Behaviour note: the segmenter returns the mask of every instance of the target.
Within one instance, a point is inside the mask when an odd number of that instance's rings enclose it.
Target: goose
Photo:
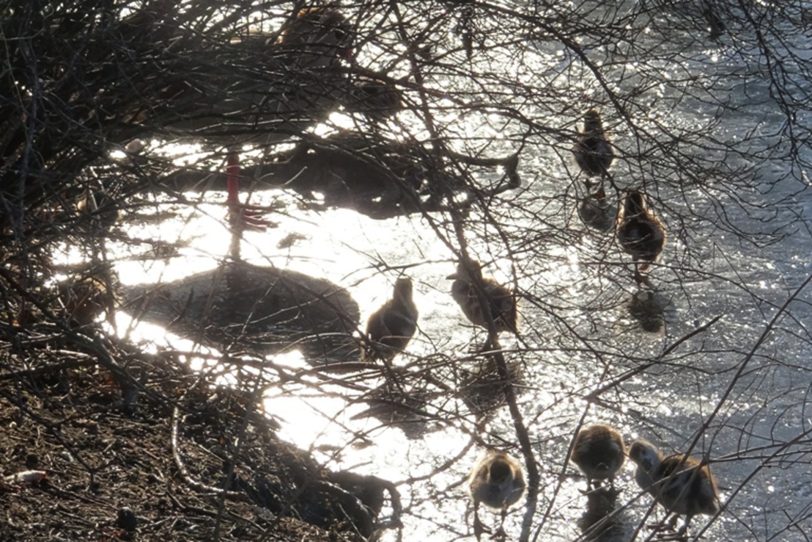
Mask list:
[[[308,87],[309,80],[321,72],[326,75],[326,81],[342,80],[340,59],[352,56],[352,33],[343,15],[335,9],[311,7],[299,10],[294,18],[282,32],[275,47],[282,56],[282,61],[291,73],[306,73],[301,86]],[[294,98],[289,105],[284,94],[275,107],[290,120],[295,120],[293,127],[297,132],[300,128],[297,117],[304,117],[306,125],[324,118],[334,105],[332,98],[325,100],[319,93],[329,95],[329,88],[322,88],[318,85],[314,88],[293,89]],[[255,229],[263,229],[271,223],[262,218],[261,208],[239,204],[240,176],[239,155],[232,142],[228,149],[226,176],[229,216],[232,223]]]
[[[601,480],[609,480],[610,486],[614,489],[614,477],[625,461],[625,447],[623,438],[619,431],[609,425],[601,424],[596,424],[580,429],[575,439],[570,459],[584,474],[587,478],[587,492],[593,488],[593,482],[596,489],[601,487]]]
[[[418,311],[413,300],[413,289],[412,280],[407,277],[397,279],[394,286],[393,297],[371,315],[368,321],[365,334],[368,341],[367,347],[362,350],[362,360],[367,361],[373,361],[377,359],[389,362],[407,346],[415,332],[417,325]]]
[[[625,197],[623,205],[617,217],[616,235],[622,249],[633,257],[635,264],[635,279],[638,284],[648,281],[643,278],[642,273],[647,271],[652,263],[656,261],[662,251],[666,241],[666,232],[665,227],[653,211],[648,206],[644,196],[639,190],[630,190]]]
[[[492,279],[483,277],[480,263],[466,258],[458,264],[456,272],[446,278],[454,281],[451,289],[453,299],[458,303],[466,317],[474,324],[487,329],[488,325],[488,320],[479,299],[476,284],[481,284],[488,305],[487,309],[494,324],[496,333],[507,331],[517,333],[518,320],[516,298],[511,290]]]
[[[335,8],[311,7],[298,10],[284,25],[275,42],[266,34],[256,34],[213,45],[197,57],[191,53],[187,58],[168,58],[164,77],[141,91],[145,99],[134,104],[124,122],[138,133],[150,133],[176,141],[191,140],[226,149],[225,177],[230,221],[250,229],[262,229],[271,224],[262,219],[262,208],[240,204],[239,195],[241,181],[239,152],[244,144],[263,145],[282,141],[325,119],[338,106],[339,95],[346,86],[347,74],[341,62],[351,57],[353,36],[344,16]],[[141,24],[146,33],[153,18],[135,14],[129,26]],[[184,62],[191,65],[190,69],[177,70],[172,62]],[[180,36],[181,29],[171,30]]]
[[[506,517],[508,508],[517,502],[523,495],[526,485],[521,467],[518,461],[505,453],[491,450],[474,466],[469,476],[468,483],[469,491],[474,504],[474,532],[478,541],[483,532],[491,532],[482,525],[478,515],[479,504],[482,504],[501,513],[501,521],[495,537],[504,537],[503,525]]]
[[[635,479],[640,488],[648,492],[670,513],[675,513],[673,525],[677,515],[686,515],[685,522],[677,533],[677,537],[684,537],[693,516],[700,514],[715,515],[720,511],[720,507],[717,483],[708,466],[695,458],[684,454],[675,454],[665,457],[658,448],[645,439],[638,439],[632,445],[629,452],[629,458],[637,465]]]
[[[584,117],[584,128],[577,138],[572,150],[577,164],[587,177],[604,176],[614,159],[614,152],[604,131],[600,114],[595,109],[587,111]]]

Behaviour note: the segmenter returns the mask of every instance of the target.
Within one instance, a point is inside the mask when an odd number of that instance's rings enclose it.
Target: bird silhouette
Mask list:
[[[609,480],[610,486],[614,488],[614,477],[625,461],[625,447],[623,438],[619,431],[609,425],[601,424],[596,424],[580,429],[575,439],[570,459],[587,476],[587,490],[591,490],[593,486],[598,489],[602,480]]]
[[[393,292],[393,297],[371,315],[367,323],[366,336],[368,343],[362,351],[363,360],[370,361],[378,360],[390,361],[408,345],[417,328],[418,311],[413,300],[413,287],[411,279],[407,277],[403,277],[396,280]]]
[[[480,263],[469,259],[464,259],[458,265],[455,273],[446,278],[454,280],[451,291],[453,299],[458,303],[466,317],[474,324],[488,329],[488,314],[493,322],[496,332],[510,331],[517,334],[518,319],[516,298],[511,290],[492,279],[483,277]],[[481,286],[484,295],[485,307],[481,302],[477,290],[477,283]]]
[[[589,110],[584,116],[584,124],[583,131],[579,133],[572,150],[577,164],[587,177],[605,176],[614,159],[614,153],[604,130],[600,114],[595,110]]]
[[[616,235],[622,249],[633,257],[635,264],[635,279],[638,284],[649,281],[642,275],[659,256],[663,249],[666,241],[666,231],[664,225],[648,206],[642,193],[637,190],[630,190],[627,194],[617,220]]]

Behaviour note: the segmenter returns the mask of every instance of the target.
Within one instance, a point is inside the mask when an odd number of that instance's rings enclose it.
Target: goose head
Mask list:
[[[624,216],[628,217],[643,214],[646,212],[646,205],[644,196],[639,190],[630,190],[627,194],[624,203]]]
[[[603,134],[603,129],[601,117],[597,110],[591,109],[584,114],[584,133],[589,134]]]
[[[413,293],[413,286],[411,278],[405,277],[401,277],[396,280],[393,292],[393,298],[403,303],[409,303],[412,301]]]

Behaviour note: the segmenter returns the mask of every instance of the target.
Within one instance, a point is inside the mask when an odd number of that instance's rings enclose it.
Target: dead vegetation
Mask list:
[[[766,263],[785,240],[808,239],[810,66],[806,60],[810,9],[801,2],[771,3],[727,0],[598,2],[358,1],[311,5],[298,1],[84,0],[68,2],[8,0],[0,4],[0,285],[0,540],[372,540],[385,536],[409,539],[403,516],[467,496],[448,480],[419,493],[420,484],[467,468],[460,460],[476,447],[506,449],[521,460],[528,484],[515,534],[523,541],[543,539],[551,525],[571,524],[563,498],[571,436],[595,411],[697,450],[719,466],[753,460],[752,472],[730,481],[723,516],[772,468],[803,469],[809,465],[808,368],[785,353],[808,350],[808,264],[792,259],[781,272]],[[446,337],[416,337],[437,348],[394,365],[357,363],[362,311],[337,283],[278,268],[268,272],[239,259],[239,250],[214,272],[195,273],[160,287],[121,287],[107,246],[126,245],[132,260],[165,261],[186,249],[181,236],[140,237],[136,226],[169,223],[185,211],[215,204],[193,194],[227,189],[226,163],[236,150],[243,152],[240,174],[245,193],[270,187],[296,202],[259,210],[286,213],[343,207],[376,219],[418,215],[457,263],[508,261],[508,285],[520,302],[519,336],[503,351],[494,319],[483,317],[469,349],[444,350]],[[309,454],[277,438],[273,414],[262,410],[264,390],[293,384],[312,394],[331,394],[368,406],[362,413],[417,440],[434,431],[457,429],[469,442],[423,474],[397,481],[326,469]],[[614,234],[617,204],[630,189],[641,190],[668,230],[668,244],[636,289],[630,258],[619,253]],[[641,499],[595,493],[579,523],[583,540],[643,539],[644,521],[629,512]],[[129,310],[223,354],[168,350],[155,354],[110,332],[115,311]],[[600,109],[615,159],[588,180],[570,156],[586,110]],[[803,505],[790,516],[771,512],[766,540],[805,530],[812,513]],[[698,413],[659,418],[661,411],[679,410],[659,392],[681,386],[699,402]],[[463,538],[471,530],[454,514],[430,520],[438,539]],[[387,260],[369,251],[369,268],[394,276],[425,262]],[[303,351],[312,366],[296,370],[267,360],[265,353]],[[754,533],[761,519],[736,509],[738,527]],[[742,298],[756,306],[757,328],[740,320]],[[371,445],[367,434],[355,434],[335,450]],[[286,251],[306,237],[294,231],[274,246]],[[315,42],[296,28],[300,16],[318,30]],[[724,291],[734,307],[703,297],[715,289]],[[486,293],[480,277],[468,295],[481,303]],[[577,417],[552,412],[563,404],[576,404]],[[367,375],[385,378],[381,387],[365,388]],[[767,407],[779,414],[755,430]],[[203,369],[191,371],[188,360],[204,358]],[[737,403],[763,405],[742,415]],[[68,252],[82,263],[55,261]],[[348,36],[356,53],[345,57]],[[731,115],[747,126],[726,125]]]

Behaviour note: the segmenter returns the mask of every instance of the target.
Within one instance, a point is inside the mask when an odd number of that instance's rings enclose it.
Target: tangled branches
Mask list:
[[[620,494],[577,493],[568,461],[577,431],[594,420],[615,424],[623,433],[702,458],[720,480],[722,505],[709,522],[693,521],[687,535],[715,539],[771,539],[808,530],[812,513],[795,481],[809,470],[809,262],[797,249],[809,245],[810,9],[801,2],[768,3],[745,0],[527,2],[358,0],[336,3],[89,0],[62,2],[8,0],[0,5],[0,236],[1,412],[15,427],[4,445],[10,479],[25,468],[49,472],[43,487],[18,489],[15,512],[37,524],[32,490],[50,492],[75,506],[69,531],[77,537],[171,536],[177,530],[201,539],[336,537],[346,539],[419,536],[444,540],[467,536],[465,493],[459,487],[483,450],[498,449],[520,459],[527,483],[521,522],[509,516],[505,532],[519,539],[631,540],[660,537],[643,526],[652,501],[619,471]],[[12,539],[40,539],[21,519],[7,529]],[[360,360],[373,340],[390,346],[384,359]],[[409,336],[383,337],[364,328],[372,313],[389,332]],[[179,513],[170,529],[155,512],[169,501]],[[393,285],[409,283],[408,300],[387,304]],[[106,512],[126,506],[138,516],[137,527]],[[407,306],[407,326],[384,310]],[[118,468],[133,468],[131,487],[117,479]],[[15,444],[35,434],[29,453]],[[497,309],[512,306],[511,326]],[[116,427],[126,435],[125,444],[113,442]],[[145,438],[142,458],[132,444]],[[170,487],[165,498],[149,486]]]

